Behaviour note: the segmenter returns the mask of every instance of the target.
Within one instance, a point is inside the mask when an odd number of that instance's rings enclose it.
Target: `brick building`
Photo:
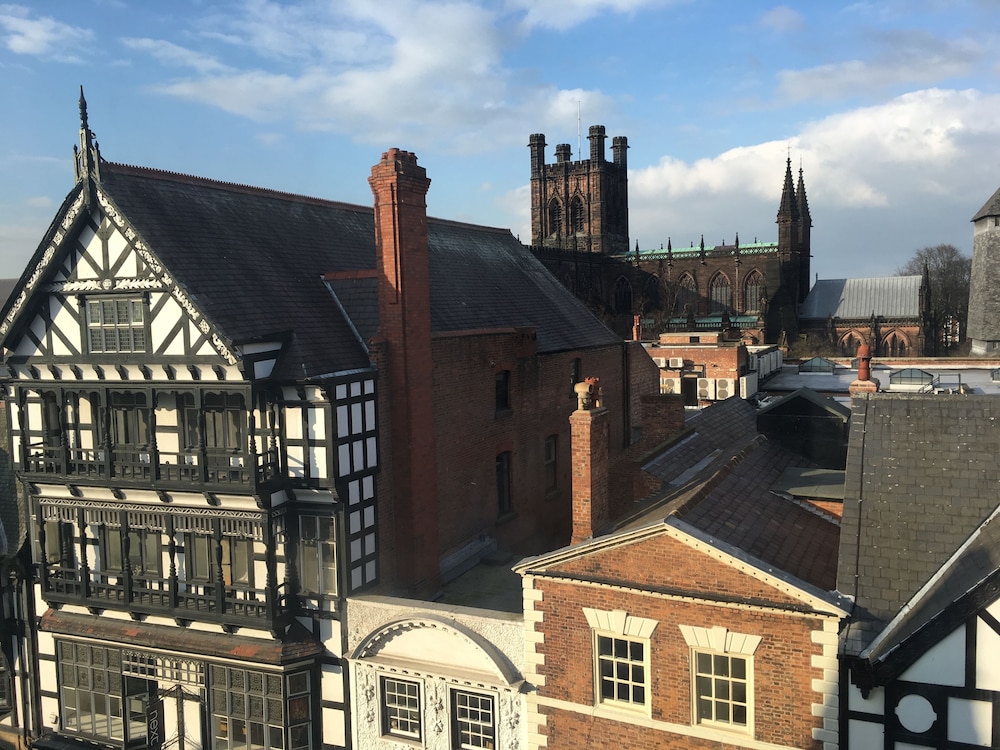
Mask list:
[[[848,604],[834,592],[838,531],[836,517],[800,500],[771,492],[786,470],[813,465],[809,461],[755,434],[753,407],[736,398],[702,410],[675,438],[674,444],[644,465],[663,482],[663,490],[655,504],[606,533],[607,488],[597,489],[606,460],[601,437],[609,410],[583,402],[572,418],[580,471],[589,478],[573,496],[581,511],[575,514],[574,546],[520,562],[516,569],[524,578],[527,680],[537,687],[529,696],[529,748],[559,748],[595,746],[698,748],[741,747],[833,748],[837,747],[837,633]]]
[[[109,162],[94,143],[82,94],[80,144],[75,154],[76,181],[2,311],[5,417],[11,435],[10,452],[28,522],[30,568],[20,571],[17,623],[2,646],[10,667],[1,685],[0,724],[40,747],[139,747],[150,742],[148,717],[156,713],[184,747],[337,748],[364,746],[365,716],[403,710],[409,687],[372,679],[355,691],[351,674],[370,678],[403,641],[442,701],[433,726],[442,745],[472,733],[485,745],[519,737],[519,658],[501,626],[492,642],[483,615],[414,614],[415,605],[360,608],[348,653],[348,598],[379,593],[437,594],[444,578],[500,546],[525,553],[570,539],[569,426],[574,384],[585,370],[605,372],[607,399],[619,415],[609,430],[611,451],[621,453],[640,429],[639,395],[656,387],[655,367],[638,345],[626,344],[591,315],[508,231],[427,218],[425,197],[430,181],[413,154],[391,148],[371,170],[374,209]],[[474,685],[462,679],[470,663],[485,665]],[[389,722],[380,725],[388,743],[398,736]],[[351,672],[353,656],[367,660],[362,672]],[[447,636],[428,649],[428,633]]]

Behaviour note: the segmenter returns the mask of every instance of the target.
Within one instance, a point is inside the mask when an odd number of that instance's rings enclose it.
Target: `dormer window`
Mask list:
[[[87,300],[87,339],[90,353],[144,352],[147,350],[147,338],[144,301],[140,298],[113,297]]]

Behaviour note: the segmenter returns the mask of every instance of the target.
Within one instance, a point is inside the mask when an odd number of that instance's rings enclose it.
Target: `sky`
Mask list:
[[[1000,44],[995,0],[813,1],[781,5],[751,0],[384,0],[40,0],[0,4],[0,278],[19,277],[73,183],[72,148],[78,142],[80,85],[88,102],[89,121],[104,159],[370,206],[369,171],[390,146],[413,151],[431,179],[427,210],[433,216],[506,228],[530,242],[528,134],[545,133],[549,162],[558,143],[570,143],[576,160],[591,124],[604,124],[610,137],[628,137],[630,245],[644,248],[725,242],[776,241],[775,221],[787,157],[803,171],[812,218],[813,270],[821,279],[893,275],[919,248],[948,242],[971,256],[972,217],[1000,185]]]

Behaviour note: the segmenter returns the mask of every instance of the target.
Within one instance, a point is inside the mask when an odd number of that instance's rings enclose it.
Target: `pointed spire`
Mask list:
[[[87,105],[82,84],[80,88],[79,107],[81,123],[79,141],[79,146],[74,148],[75,175],[78,183],[92,177],[96,180],[100,180],[99,168],[100,160],[99,148],[94,139],[94,133],[89,127]]]
[[[704,237],[702,233],[699,246],[700,250],[699,253],[702,265],[705,265],[706,262],[705,257],[705,248]]]
[[[799,220],[799,213],[796,201],[791,166],[791,160],[789,156],[786,162],[786,170],[783,189],[780,206],[777,216],[778,223],[794,221]]]
[[[667,257],[668,267],[672,267],[672,246],[671,239],[668,235],[667,250]]]
[[[796,201],[801,218],[806,225],[812,226],[810,211],[809,210],[801,163],[798,173],[798,181],[796,191]]]

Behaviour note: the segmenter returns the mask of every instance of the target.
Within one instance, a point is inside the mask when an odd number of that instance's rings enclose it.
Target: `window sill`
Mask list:
[[[517,518],[518,514],[514,511],[510,511],[499,516],[496,522],[497,526],[505,525],[511,522]]]
[[[513,412],[512,408],[508,407],[501,409],[497,409],[495,412],[495,420],[499,421],[507,419],[513,416]]]

